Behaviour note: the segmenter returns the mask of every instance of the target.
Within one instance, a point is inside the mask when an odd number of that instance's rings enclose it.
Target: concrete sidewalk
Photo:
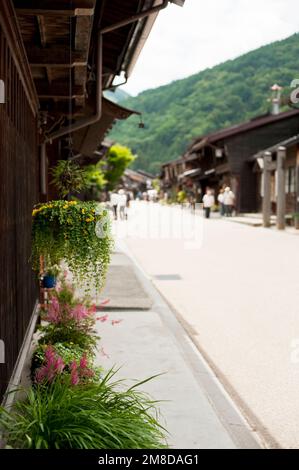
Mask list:
[[[174,314],[150,281],[146,278],[131,258],[122,251],[118,250],[113,257],[103,298],[110,297],[110,305],[108,311],[109,321],[98,324],[98,332],[101,337],[97,359],[98,364],[107,369],[113,366],[122,366],[116,377],[121,378],[142,380],[150,376],[162,373],[163,375],[143,385],[142,390],[149,392],[155,400],[161,400],[160,408],[162,416],[161,424],[167,428],[170,434],[168,439],[169,447],[183,449],[211,449],[260,448],[259,439],[244,420],[222,387],[217,378],[207,365]]]

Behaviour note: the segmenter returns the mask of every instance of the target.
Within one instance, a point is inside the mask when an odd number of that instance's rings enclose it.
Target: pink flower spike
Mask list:
[[[45,358],[47,362],[52,362],[55,358],[55,353],[54,348],[50,345],[48,346],[47,347],[45,351]]]
[[[61,373],[63,370],[65,366],[65,365],[61,357],[59,355],[58,358],[56,360],[55,364],[55,368],[57,371],[57,372]]]
[[[120,319],[118,320],[112,320],[111,322],[112,326],[116,325],[122,322],[124,320]]]
[[[100,316],[102,317],[97,317],[96,319],[102,322],[106,322],[107,321],[109,316],[108,315],[107,313],[106,315]]]
[[[88,309],[90,313],[91,314],[97,313],[96,312],[96,305],[94,304]]]
[[[42,367],[38,369],[35,374],[35,382],[38,383],[42,382],[45,378],[47,373],[47,371],[46,367]]]
[[[77,366],[78,368],[76,361],[72,361],[70,364],[70,367],[71,371],[77,371]]]
[[[71,373],[71,384],[75,386],[76,385],[79,383],[79,376],[77,370],[73,370]]]
[[[110,302],[110,299],[107,299],[103,301],[99,304],[98,308],[100,309],[102,308]]]
[[[80,362],[80,368],[84,369],[88,367],[88,363],[86,354],[84,354],[81,359]]]

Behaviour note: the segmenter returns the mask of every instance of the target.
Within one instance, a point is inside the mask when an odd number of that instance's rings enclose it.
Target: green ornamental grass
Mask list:
[[[10,413],[1,408],[0,425],[4,430],[4,437],[8,446],[15,448],[32,449],[157,449],[166,447],[165,430],[157,421],[158,414],[155,401],[151,400],[147,395],[136,388],[152,378],[146,380],[124,390],[122,381],[111,381],[117,371],[110,370],[98,383],[92,383],[81,386],[72,386],[64,380],[57,379],[50,385],[45,386],[41,385],[27,390],[25,399],[17,401]]]

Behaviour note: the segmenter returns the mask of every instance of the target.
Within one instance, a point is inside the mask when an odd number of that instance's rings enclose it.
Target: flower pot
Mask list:
[[[45,275],[43,278],[42,283],[44,288],[54,288],[56,285],[56,278],[54,276],[50,275]]]

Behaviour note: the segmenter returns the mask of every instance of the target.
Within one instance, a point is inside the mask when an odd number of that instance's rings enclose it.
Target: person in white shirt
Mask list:
[[[114,192],[110,193],[110,203],[112,207],[114,218],[116,220],[117,220],[117,216],[118,212],[117,212],[119,201],[119,196],[117,192],[116,191],[112,191]]]
[[[209,189],[207,189],[205,194],[203,198],[203,203],[205,214],[206,219],[210,218],[210,215],[211,209],[214,205],[215,203],[215,199],[213,194],[211,190]]]
[[[235,196],[233,192],[231,191],[230,187],[226,187],[224,193],[224,197],[223,201],[225,209],[225,214],[227,217],[231,217],[232,215],[233,209],[235,202]]]
[[[121,188],[118,192],[119,201],[118,202],[119,211],[120,217],[122,220],[126,218],[127,218],[126,209],[127,201],[127,197],[125,191],[122,189]]]

